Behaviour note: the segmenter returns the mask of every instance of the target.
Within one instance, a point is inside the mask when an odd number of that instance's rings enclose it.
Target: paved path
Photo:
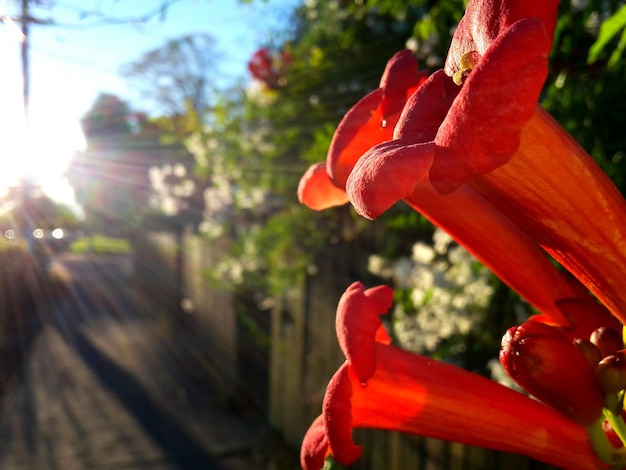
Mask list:
[[[292,456],[277,450],[268,428],[252,416],[244,416],[228,408],[216,392],[200,360],[201,354],[189,355],[190,340],[173,329],[166,312],[161,312],[151,304],[149,297],[133,288],[128,261],[124,258],[89,258],[66,254],[57,259],[55,269],[68,279],[69,289],[41,311],[41,325],[16,373],[7,387],[0,404],[0,469],[18,470],[127,469],[290,469],[298,467]]]

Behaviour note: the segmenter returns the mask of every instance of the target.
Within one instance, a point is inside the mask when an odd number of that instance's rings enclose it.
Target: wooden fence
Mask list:
[[[228,240],[208,241],[190,233],[179,239],[169,234],[150,233],[143,236],[135,252],[138,274],[145,276],[145,282],[165,282],[163,293],[174,287],[180,291],[174,296],[185,301],[208,339],[213,358],[222,370],[221,385],[226,393],[250,398],[287,442],[297,448],[310,423],[319,415],[326,384],[344,359],[337,343],[334,324],[337,303],[344,290],[355,280],[363,279],[363,270],[354,266],[354,259],[366,259],[345,249],[331,248],[317,262],[315,274],[304,275],[287,286],[270,312],[254,312],[237,297],[236,290],[215,284],[208,275],[228,248]],[[404,434],[371,430],[355,430],[355,441],[364,445],[364,455],[353,469],[418,470],[475,470],[479,469],[540,470],[553,468],[524,457]],[[249,334],[251,320],[257,322],[257,335],[265,333],[269,341],[265,344]],[[259,393],[260,387],[267,387],[267,394]]]
[[[302,437],[313,420],[319,415],[326,386],[331,376],[345,359],[338,345],[335,332],[335,313],[338,300],[345,287],[340,271],[329,270],[327,264],[340,260],[329,256],[321,259],[315,276],[306,276],[297,284],[290,286],[279,299],[272,313],[271,325],[270,388],[269,414],[271,423],[293,446],[299,446]],[[342,267],[337,262],[337,268]]]
[[[200,237],[188,235],[183,238],[182,244],[183,252],[181,289],[184,301],[189,303],[187,308],[197,321],[197,326],[202,329],[211,347],[208,349],[215,364],[219,364],[219,369],[222,375],[220,383],[227,393],[234,393],[238,385],[238,364],[237,323],[232,291],[211,281],[208,272],[215,267],[220,260],[221,254],[229,250],[229,242],[225,239],[214,241],[209,244]]]

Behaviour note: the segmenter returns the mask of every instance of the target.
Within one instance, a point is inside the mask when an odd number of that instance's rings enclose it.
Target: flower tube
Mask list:
[[[612,182],[582,149],[545,111],[538,109],[531,121],[523,130],[520,145],[513,158],[505,165],[468,183],[507,214],[550,254],[581,281],[588,289],[622,321],[626,324],[626,292],[623,286],[623,272],[626,265],[626,202]]]
[[[392,290],[383,286],[367,290],[359,283],[354,283],[340,299],[337,315],[337,331],[341,345],[348,358],[331,380],[324,399],[322,416],[316,420],[304,439],[300,461],[305,469],[320,468],[329,450],[339,463],[349,465],[361,456],[361,448],[352,441],[352,428],[364,427],[399,431],[523,454],[567,469],[596,469],[600,465],[583,426],[555,410],[487,379],[448,364],[443,363],[375,341],[375,333],[381,324],[379,317],[391,302]]]
[[[444,70],[435,73],[408,98],[390,139],[385,130],[369,141],[358,131],[371,125],[370,116],[351,128],[343,121],[341,141],[347,143],[340,152],[355,150],[348,159],[329,158],[317,175],[326,173],[339,192],[332,196],[341,202],[343,188],[358,213],[373,219],[401,199],[446,231],[522,295],[542,311],[527,324],[511,329],[503,342],[502,359],[510,373],[545,405],[456,368],[375,342],[382,303],[372,309],[369,299],[356,302],[352,298],[369,297],[360,286],[353,286],[338,312],[337,335],[348,360],[330,380],[320,417],[304,439],[302,458],[304,468],[317,468],[329,450],[340,463],[349,464],[359,457],[362,450],[352,442],[351,430],[356,427],[391,429],[525,454],[564,468],[601,468],[605,465],[626,468],[626,423],[623,416],[623,376],[625,352],[618,342],[605,340],[602,327],[618,332],[626,319],[626,291],[621,280],[621,269],[626,263],[626,201],[588,155],[536,104],[547,73],[547,63],[556,17],[557,1],[471,0],[457,31]],[[546,250],[583,284],[584,288],[557,271],[543,255]],[[356,107],[351,110],[350,119],[357,119]],[[376,315],[365,321],[361,315]]]
[[[443,195],[468,185],[505,214],[524,232],[580,280],[613,314],[626,322],[626,290],[621,287],[622,270],[626,262],[626,202],[610,180],[576,142],[544,111],[536,103],[547,72],[547,59],[551,43],[556,2],[542,2],[539,8],[534,2],[494,1],[490,2],[471,2],[452,43],[445,70],[448,76],[433,78],[423,85],[407,104],[397,125],[394,140],[374,147],[357,162],[347,182],[347,193],[358,212],[369,217],[374,217],[398,200],[410,197],[413,187],[422,183],[425,171],[434,188]],[[438,100],[443,111],[438,117],[427,110]],[[400,172],[405,176],[401,184],[389,185]],[[437,128],[431,137],[420,131],[421,127]],[[407,159],[411,159],[414,171],[409,173]],[[456,92],[449,92],[456,82],[460,86]]]
[[[391,138],[390,131],[380,125],[381,111],[372,111],[375,102],[381,104],[382,91],[373,92],[352,108],[340,125],[331,146],[326,164],[314,165],[302,178],[299,188],[299,199],[314,209],[322,209],[346,202],[343,191],[337,184],[357,179],[362,190],[357,196],[353,190],[353,205],[365,215],[374,217],[401,198],[436,225],[448,233],[507,284],[556,323],[568,324],[557,303],[563,299],[576,297],[569,284],[547,258],[542,250],[500,211],[469,187],[462,188],[449,195],[442,195],[435,191],[428,179],[428,170],[432,164],[434,145],[411,142],[431,139],[437,131],[437,127],[458,92],[458,87],[448,84],[443,73],[439,72],[420,85],[410,98],[394,132],[396,140],[386,141],[369,149],[374,135],[379,139]],[[395,67],[388,66],[384,83],[407,83],[392,77],[399,64],[396,60]],[[424,100],[428,100],[418,113],[405,114],[415,101],[423,104]],[[408,55],[402,54],[403,61],[409,61]],[[393,106],[386,109],[397,109],[399,101]],[[499,244],[507,245],[507,249],[501,249]],[[361,174],[359,167],[368,169]]]

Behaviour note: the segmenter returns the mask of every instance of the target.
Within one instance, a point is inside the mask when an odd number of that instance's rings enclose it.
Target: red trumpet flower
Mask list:
[[[599,462],[582,425],[549,407],[489,380],[456,367],[405,351],[374,340],[381,327],[379,316],[385,313],[392,300],[392,290],[383,286],[367,290],[359,283],[355,283],[346,292],[340,301],[337,314],[337,333],[347,360],[332,378],[326,392],[322,415],[315,421],[304,438],[301,454],[301,463],[304,469],[320,469],[329,451],[340,464],[349,465],[361,456],[361,448],[352,441],[352,428],[369,427],[393,430],[444,439],[506,451],[522,453],[557,466],[570,469],[599,469]]]
[[[623,267],[626,263],[626,245],[623,234],[626,228],[626,202],[610,180],[584,151],[547,113],[537,106],[537,99],[547,73],[547,63],[557,2],[471,2],[455,36],[444,71],[436,72],[406,104],[395,131],[393,140],[374,146],[358,160],[347,181],[347,193],[358,212],[373,219],[399,199],[416,202],[413,191],[427,179],[440,194],[451,194],[468,187],[509,217],[517,226],[587,286],[594,295],[622,321],[626,321],[626,291],[621,284]]]
[[[350,463],[361,455],[350,434],[353,427],[391,429],[526,454],[564,468],[601,468],[604,464],[626,469],[626,424],[622,415],[626,370],[623,343],[614,337],[626,321],[626,291],[622,280],[626,257],[626,203],[614,185],[577,143],[536,104],[547,73],[547,61],[556,20],[557,1],[527,2],[520,0],[470,0],[452,43],[445,67],[424,81],[419,74],[406,72],[410,59],[404,52],[386,71],[384,83],[348,112],[337,131],[326,162],[307,172],[298,190],[301,201],[317,210],[346,202],[346,195],[360,214],[373,219],[401,199],[446,231],[541,312],[529,322],[508,331],[500,357],[507,372],[543,404],[469,373],[375,341],[388,290],[365,291],[359,284],[351,286],[339,305],[337,331],[347,360],[329,383],[321,415],[304,439],[302,461],[304,468],[318,468],[329,450],[342,463]],[[545,256],[546,251],[581,282],[577,283],[556,269]],[[381,106],[391,95],[387,112]]]
[[[393,139],[393,131],[408,98],[427,79],[427,72],[419,72],[417,58],[408,49],[395,54],[388,62],[380,82],[380,87],[369,94],[357,103],[343,118],[336,131],[328,153],[327,162],[311,166],[301,180],[298,190],[298,196],[301,202],[315,210],[321,210],[349,202],[345,193],[346,181],[355,163],[368,149],[381,142]]]
[[[448,195],[439,194],[428,179],[428,170],[433,163],[436,146],[431,142],[459,92],[459,88],[441,72],[436,73],[425,82],[423,74],[417,71],[417,61],[408,50],[396,54],[388,63],[379,88],[365,97],[349,111],[339,125],[330,148],[326,163],[312,166],[301,180],[298,191],[299,199],[311,208],[318,210],[348,202],[343,189],[349,184],[352,201],[358,211],[369,217],[375,217],[401,198],[447,232],[506,283],[556,323],[568,324],[557,302],[563,299],[576,297],[569,284],[547,259],[543,251],[502,212],[467,185]],[[505,60],[513,66],[525,56],[532,56],[535,49],[515,45],[523,51]],[[534,17],[532,21],[520,21],[548,37],[540,20]],[[515,40],[532,41],[532,35],[525,37],[525,32],[518,29],[505,35]],[[532,74],[532,67],[525,67],[522,60],[521,71],[514,71],[519,80],[526,82],[525,74]],[[507,27],[516,18],[499,17],[501,28]],[[539,55],[547,53],[549,42],[546,38]],[[507,249],[503,250],[492,242],[497,238]],[[465,36],[463,24],[471,24],[464,20],[459,31]],[[517,16],[522,8],[512,8]],[[474,13],[475,21],[482,18]],[[467,45],[464,39],[459,47]]]

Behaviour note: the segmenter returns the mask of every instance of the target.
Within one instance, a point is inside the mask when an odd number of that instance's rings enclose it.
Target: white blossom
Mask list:
[[[480,319],[493,293],[493,288],[490,283],[490,274],[487,269],[478,264],[475,258],[462,248],[454,244],[451,238],[444,232],[438,229],[434,233],[432,247],[422,242],[416,243],[413,248],[411,257],[405,257],[391,261],[378,256],[372,256],[369,260],[369,268],[372,273],[393,280],[396,288],[407,289],[412,306],[412,311],[406,311],[406,306],[401,304],[394,307],[393,316],[393,330],[402,348],[422,353],[434,351],[442,340],[457,334],[467,335],[476,321]]]

